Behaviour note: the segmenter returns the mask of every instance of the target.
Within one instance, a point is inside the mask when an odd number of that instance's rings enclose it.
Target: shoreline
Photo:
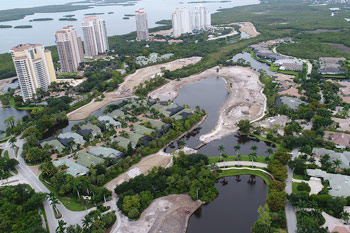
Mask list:
[[[174,80],[149,94],[149,97],[156,99],[158,97],[161,101],[174,100],[177,96],[181,88],[186,85],[192,83],[211,77],[220,77],[225,79],[228,85],[232,85],[232,88],[228,89],[229,94],[225,102],[220,109],[218,115],[218,119],[216,125],[209,133],[200,136],[199,140],[206,144],[215,140],[220,139],[237,131],[239,129],[235,125],[240,119],[248,119],[252,121],[256,121],[264,117],[266,109],[266,98],[263,93],[264,87],[262,83],[260,82],[258,74],[250,68],[237,66],[232,66],[228,67],[223,67],[217,72],[218,67],[211,68],[199,74],[197,74],[184,78],[179,81]]]

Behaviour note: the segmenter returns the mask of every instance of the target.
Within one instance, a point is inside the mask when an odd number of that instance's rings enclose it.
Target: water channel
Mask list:
[[[187,233],[212,233],[216,232],[225,233],[251,233],[250,229],[251,227],[258,217],[257,209],[260,205],[264,205],[267,195],[267,186],[261,178],[257,177],[254,178],[249,175],[242,175],[238,177],[226,177],[225,179],[227,183],[222,183],[222,179],[214,186],[219,190],[219,194],[217,198],[209,204],[201,206],[190,218]]]
[[[275,75],[276,73],[269,70],[269,68],[270,66],[265,63],[258,61],[251,57],[251,54],[247,52],[242,52],[244,53],[239,53],[232,58],[233,61],[237,62],[238,59],[243,59],[247,62],[250,62],[252,68],[256,71],[260,70],[261,69],[267,72],[266,73],[266,74],[271,75]]]

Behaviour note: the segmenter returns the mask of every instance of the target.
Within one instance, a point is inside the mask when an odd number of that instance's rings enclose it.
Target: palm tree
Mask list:
[[[240,144],[236,144],[234,147],[234,150],[238,156],[238,152],[241,148]]]
[[[255,151],[250,151],[252,152],[248,155],[250,160],[252,161],[252,166],[253,168],[253,163],[254,161],[257,157],[257,155]]]
[[[346,224],[346,225],[350,224],[348,223],[350,219],[350,213],[346,211],[343,211],[341,214],[342,221],[343,220]]]
[[[59,220],[58,223],[59,224],[57,228],[56,229],[56,233],[64,233],[66,229],[65,225],[68,224],[62,220]]]
[[[239,161],[241,160],[241,155],[237,155],[237,156],[236,160]]]
[[[252,151],[256,152],[258,148],[256,148],[258,147],[254,144],[251,148]]]
[[[268,156],[271,156],[273,153],[273,149],[270,147],[264,152],[268,154]]]
[[[268,163],[271,161],[270,157],[268,156],[265,157],[265,162]]]
[[[339,159],[337,159],[331,162],[333,163],[335,169],[334,172],[336,172],[336,169],[339,168],[342,163]]]
[[[224,169],[226,167],[225,162],[226,158],[228,157],[226,153],[225,154],[225,149],[223,145],[220,145],[217,150],[219,151],[221,156],[222,156],[224,163]]]
[[[51,204],[53,209],[54,209],[55,212],[57,212],[56,205],[60,203],[59,202],[57,198],[53,193],[49,193],[48,195],[49,195],[50,204]]]
[[[91,221],[91,217],[88,215],[86,215],[83,220],[82,223],[83,227],[88,229],[90,226]]]

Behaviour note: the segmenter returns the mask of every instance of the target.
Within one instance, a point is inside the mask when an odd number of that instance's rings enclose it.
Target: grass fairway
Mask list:
[[[267,185],[269,185],[271,181],[270,175],[269,177],[266,173],[265,173],[261,171],[252,170],[248,169],[231,169],[229,170],[225,170],[221,173],[219,174],[218,178],[226,177],[228,176],[245,175],[254,175],[259,177],[263,179]]]

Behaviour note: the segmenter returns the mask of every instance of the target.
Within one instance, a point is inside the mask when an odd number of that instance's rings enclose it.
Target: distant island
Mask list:
[[[134,14],[126,14],[123,16],[128,17],[134,17],[136,15]]]
[[[0,25],[1,30],[2,29],[7,28],[12,28],[12,26],[10,25]]]
[[[16,29],[22,29],[33,28],[33,26],[31,25],[20,25],[13,27]]]
[[[29,20],[29,22],[42,21],[51,21],[55,19],[52,18],[35,18],[37,19]]]
[[[70,15],[65,15],[62,17],[70,18],[76,16],[74,14],[68,14]]]
[[[77,21],[77,19],[75,18],[59,18],[59,21]]]
[[[84,16],[97,15],[103,15],[105,13],[88,13],[83,15],[86,15]]]
[[[121,19],[127,20],[131,18],[128,17],[124,17]]]
[[[108,14],[114,14],[114,12],[108,12]]]

